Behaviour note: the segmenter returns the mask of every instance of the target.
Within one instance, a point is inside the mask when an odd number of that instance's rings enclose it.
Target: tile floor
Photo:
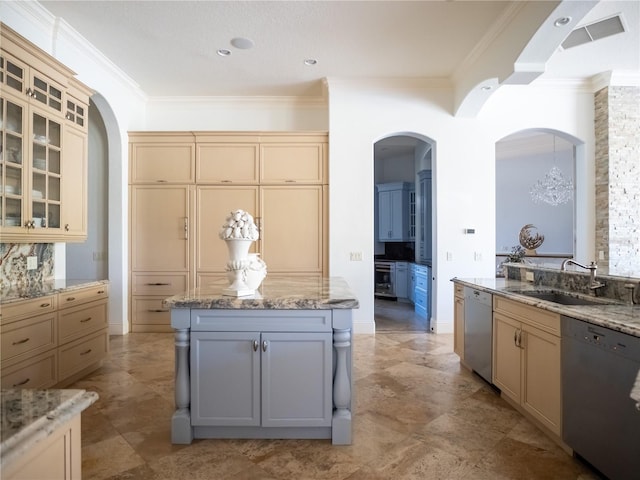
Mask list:
[[[169,334],[134,334],[112,337],[110,358],[102,368],[73,386],[98,392],[101,399],[82,414],[82,464],[84,480],[125,479],[290,480],[467,479],[479,480],[516,479],[597,479],[597,475],[559,448],[502,400],[476,376],[459,366],[458,358],[452,351],[452,336],[427,333],[427,324],[413,315],[410,305],[376,301],[377,335],[357,335],[354,344],[354,378],[355,384],[354,441],[351,446],[332,446],[328,440],[196,440],[190,446],[170,444],[170,419],[173,412],[173,336]]]

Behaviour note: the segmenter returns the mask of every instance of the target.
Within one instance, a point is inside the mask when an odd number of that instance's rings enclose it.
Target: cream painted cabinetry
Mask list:
[[[169,313],[162,305],[162,299],[193,287],[205,286],[210,281],[224,277],[228,255],[226,244],[217,237],[219,229],[229,212],[236,209],[247,210],[255,217],[262,237],[252,245],[252,251],[260,254],[267,264],[270,275],[327,275],[327,134],[224,132],[131,132],[130,137],[130,249],[131,279],[130,314],[132,331],[171,331]]]
[[[130,330],[134,332],[156,332],[169,331],[170,312],[161,305],[164,298],[184,291],[194,285],[192,270],[195,244],[194,206],[196,167],[196,149],[193,134],[188,132],[139,132],[130,134],[129,142],[130,206],[129,220],[130,236],[130,299],[129,306]]]
[[[493,333],[493,383],[501,389],[502,393],[544,427],[557,436],[561,437],[561,366],[560,315],[500,297],[496,296],[494,300]]]
[[[87,127],[78,123],[78,114],[85,116],[91,90],[73,78],[74,73],[7,27],[2,24],[0,49],[0,233],[3,242],[60,242],[83,241],[86,237]]]
[[[465,328],[464,319],[464,285],[455,282],[454,287],[454,351],[460,358],[462,363],[464,361],[464,326]]]
[[[60,293],[3,305],[0,327],[2,349],[1,388],[31,388],[38,389],[67,385],[97,368],[108,353],[108,321],[107,310],[108,288],[106,284],[71,289]]]
[[[2,469],[2,479],[9,480],[42,479],[57,480],[81,480],[81,418],[78,414],[57,429],[43,440],[37,443],[20,457],[15,460],[9,467]]]

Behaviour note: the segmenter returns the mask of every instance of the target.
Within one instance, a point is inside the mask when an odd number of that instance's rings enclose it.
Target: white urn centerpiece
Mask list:
[[[226,266],[227,276],[230,283],[229,287],[223,289],[223,295],[232,296],[240,296],[253,295],[267,274],[266,265],[263,260],[259,258],[257,254],[249,254],[250,245],[259,238],[259,231],[252,216],[248,212],[241,210],[235,210],[228,216],[219,232],[219,237],[226,242],[229,254],[229,260]]]

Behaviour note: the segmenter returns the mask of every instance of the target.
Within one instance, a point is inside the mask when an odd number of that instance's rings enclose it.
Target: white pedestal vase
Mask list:
[[[246,284],[247,274],[247,269],[249,265],[248,251],[253,241],[246,239],[228,239],[225,240],[229,253],[230,260],[227,263],[227,274],[231,283],[229,287],[223,289],[222,294],[228,296],[241,296],[252,295],[256,290],[251,288]]]

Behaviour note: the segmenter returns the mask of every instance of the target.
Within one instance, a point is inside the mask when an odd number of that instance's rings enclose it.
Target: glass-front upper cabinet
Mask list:
[[[30,227],[35,229],[42,228],[52,228],[59,229],[61,225],[61,141],[62,136],[61,123],[50,119],[37,112],[32,112],[31,163],[31,212]]]
[[[29,102],[40,107],[45,107],[49,114],[63,115],[63,89],[62,85],[36,69],[29,66],[17,59],[7,52],[1,52],[0,67],[2,74],[2,79],[1,83],[13,93],[19,95],[21,94],[26,96]]]
[[[26,126],[24,105],[3,96],[0,100],[0,171],[1,179],[0,202],[0,224],[4,229],[19,229],[23,227],[24,223],[23,211],[24,201],[23,195],[26,189],[27,176],[25,172],[24,155],[25,136]]]

